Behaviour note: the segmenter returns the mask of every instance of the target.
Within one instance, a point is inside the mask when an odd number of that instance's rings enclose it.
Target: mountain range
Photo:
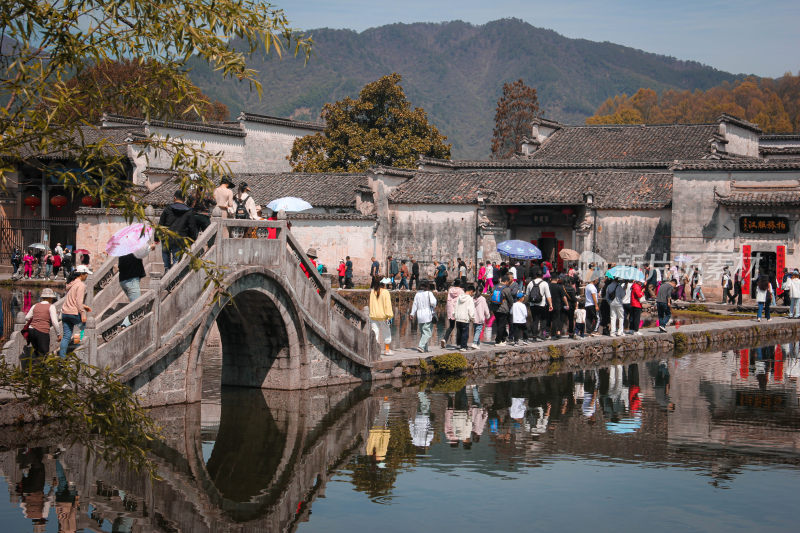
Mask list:
[[[684,61],[611,43],[568,38],[550,30],[538,28],[519,19],[503,19],[479,25],[462,22],[393,24],[357,32],[350,30],[322,28],[305,32],[314,39],[313,54],[307,63],[286,53],[282,58],[262,55],[252,57],[249,64],[258,71],[264,94],[261,100],[248,84],[223,79],[200,61],[194,63],[190,77],[207,95],[226,104],[234,115],[240,110],[305,120],[318,120],[322,105],[348,96],[356,97],[362,85],[396,71],[403,76],[402,85],[411,104],[426,109],[430,120],[451,141],[453,158],[484,158],[489,156],[496,103],[504,83],[520,79],[537,89],[542,116],[565,123],[583,123],[605,99],[620,93],[630,94],[645,86],[660,92],[667,89],[687,90],[704,89],[745,77],[725,72],[691,61]]]

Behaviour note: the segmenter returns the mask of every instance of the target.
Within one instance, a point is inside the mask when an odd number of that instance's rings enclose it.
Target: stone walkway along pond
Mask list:
[[[479,349],[461,352],[454,348],[431,347],[428,355],[422,356],[413,348],[395,349],[394,355],[384,356],[373,364],[372,380],[378,380],[443,372],[442,366],[455,364],[462,356],[467,361],[462,370],[482,370],[522,366],[525,372],[531,371],[530,367],[558,369],[564,362],[578,362],[582,364],[597,364],[623,358],[637,353],[646,354],[680,355],[684,353],[731,349],[741,346],[763,344],[769,341],[796,339],[800,336],[800,320],[784,318],[774,318],[769,321],[757,322],[753,319],[725,320],[686,325],[679,328],[669,327],[665,334],[655,328],[642,330],[642,336],[628,335],[620,337],[599,336],[573,340],[568,338],[536,342],[525,346],[496,346],[492,343],[481,344]]]

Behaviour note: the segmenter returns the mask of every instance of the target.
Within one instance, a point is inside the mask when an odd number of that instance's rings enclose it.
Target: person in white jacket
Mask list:
[[[466,287],[465,292],[458,296],[455,307],[454,317],[456,322],[457,332],[457,340],[461,351],[468,351],[469,330],[470,323],[475,320],[475,304],[473,298],[475,287],[471,284]]]
[[[791,274],[791,276],[787,282],[790,299],[790,305],[788,318],[800,318],[800,272],[795,269]]]
[[[433,316],[437,301],[433,294],[429,291],[430,286],[427,281],[422,281],[418,286],[418,291],[413,302],[410,314],[412,318],[416,318],[420,327],[421,333],[417,351],[421,353],[428,352],[428,344],[432,336]]]

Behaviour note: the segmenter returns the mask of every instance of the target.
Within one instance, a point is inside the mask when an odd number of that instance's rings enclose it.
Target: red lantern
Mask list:
[[[25,205],[31,208],[32,212],[35,211],[36,208],[41,205],[41,200],[37,196],[31,195],[27,197],[26,197],[24,201]]]
[[[520,208],[518,207],[512,206],[506,208],[506,212],[510,215],[514,216],[520,212]]]
[[[57,195],[52,197],[51,197],[50,201],[51,205],[59,209],[67,205],[68,200],[65,196],[61,195]]]
[[[570,207],[565,207],[561,209],[561,213],[564,215],[568,216],[573,214],[574,213],[574,209]]]
[[[97,199],[89,195],[87,195],[81,198],[81,204],[87,207],[94,207],[98,205],[99,203]]]

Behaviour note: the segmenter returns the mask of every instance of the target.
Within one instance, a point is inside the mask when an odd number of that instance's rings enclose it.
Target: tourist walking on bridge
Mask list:
[[[140,280],[146,276],[145,268],[142,260],[148,255],[150,251],[155,249],[155,244],[152,243],[145,246],[133,253],[119,257],[118,263],[119,275],[119,283],[123,291],[128,298],[130,303],[141,297]],[[126,317],[122,324],[125,328],[130,325],[129,317]]]
[[[56,309],[54,304],[57,299],[56,293],[50,288],[46,288],[42,291],[41,298],[42,301],[32,306],[25,317],[26,321],[30,321],[29,328],[29,335],[28,340],[33,347],[36,355],[44,355],[50,352],[50,331],[51,327],[55,328],[57,335],[57,341],[61,342],[62,338],[60,325],[58,321]]]
[[[168,229],[177,235],[164,237],[162,244],[162,256],[165,272],[179,260],[179,256],[184,245],[183,238],[196,238],[197,233],[195,221],[192,211],[185,203],[185,198],[182,191],[176,190],[173,196],[173,202],[164,208],[159,219],[159,225]]]
[[[89,275],[92,273],[86,265],[79,265],[74,273],[76,277],[68,281],[66,286],[67,290],[64,303],[62,307],[62,313],[63,335],[61,341],[59,354],[62,358],[66,356],[67,350],[70,344],[73,340],[73,333],[76,327],[80,325],[82,331],[87,319],[87,315],[91,310],[90,306],[85,305],[84,301],[86,294],[86,287],[85,282]]]
[[[392,355],[391,346],[391,332],[389,328],[389,321],[394,317],[392,308],[389,290],[381,286],[390,283],[387,279],[381,280],[375,276],[372,281],[369,302],[369,308],[371,328],[376,337],[376,341],[384,346],[384,355]]]

